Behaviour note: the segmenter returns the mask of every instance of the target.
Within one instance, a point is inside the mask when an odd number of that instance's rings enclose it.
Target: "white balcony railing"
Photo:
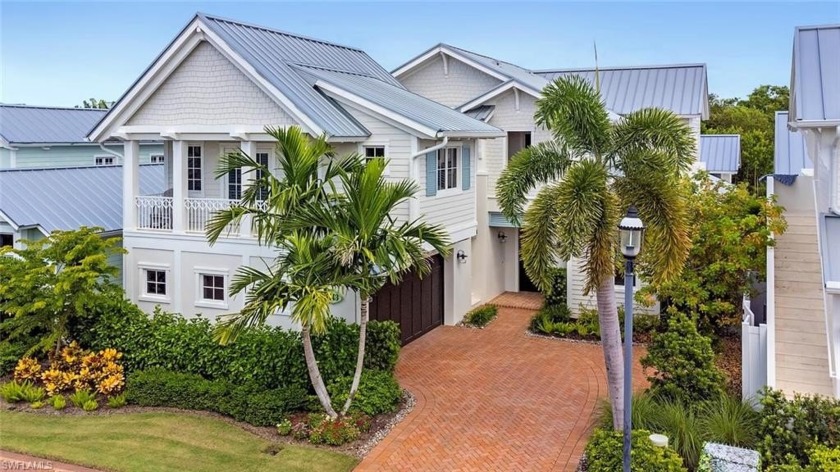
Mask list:
[[[187,198],[184,202],[186,210],[186,231],[204,233],[207,224],[215,213],[219,211],[229,209],[230,207],[238,204],[239,200],[203,198]],[[223,236],[232,237],[239,237],[240,227],[238,223],[229,225],[226,231],[222,233]]]
[[[173,230],[173,198],[162,196],[137,196],[135,199],[135,205],[137,209],[137,227],[140,229],[165,230]]]

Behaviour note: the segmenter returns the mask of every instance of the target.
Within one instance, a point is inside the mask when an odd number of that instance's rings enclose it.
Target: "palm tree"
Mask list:
[[[374,159],[350,172],[340,172],[339,181],[343,193],[333,205],[310,205],[295,222],[296,226],[305,227],[321,226],[330,252],[342,273],[343,280],[351,282],[346,286],[357,291],[361,299],[359,349],[354,377],[349,395],[340,413],[346,414],[358,389],[364,362],[366,331],[369,318],[370,298],[388,281],[397,284],[406,272],[416,270],[421,277],[431,270],[423,243],[445,256],[449,251],[449,242],[444,228],[418,221],[397,222],[392,216],[396,208],[414,196],[418,189],[416,183],[406,180],[388,183],[383,175],[386,164],[385,159]],[[364,163],[364,156],[352,156],[348,158]]]
[[[687,125],[671,112],[653,108],[640,110],[619,118],[613,122],[595,87],[578,75],[559,79],[546,87],[537,103],[536,122],[552,132],[554,139],[526,149],[515,155],[497,183],[497,194],[502,211],[512,222],[518,222],[524,211],[523,235],[521,253],[527,273],[543,291],[549,289],[551,269],[560,261],[582,256],[582,269],[586,277],[585,293],[595,292],[613,416],[614,427],[621,430],[623,414],[623,359],[614,285],[617,256],[617,223],[626,208],[634,203],[646,225],[646,248],[639,261],[646,276],[655,281],[671,279],[679,274],[687,257],[690,241],[687,228],[685,196],[679,183],[694,159],[694,140]],[[542,187],[526,211],[527,192],[543,183]]]
[[[335,191],[333,183],[338,176],[359,166],[358,161],[350,159],[331,160],[325,167],[320,165],[321,157],[334,157],[325,136],[311,139],[295,126],[287,129],[266,128],[266,132],[274,137],[280,177],[275,176],[269,167],[239,151],[224,156],[216,172],[217,178],[239,169],[244,176],[251,173],[251,184],[243,191],[240,203],[215,214],[208,223],[206,231],[209,242],[214,244],[232,223],[251,224],[260,244],[276,248],[279,256],[263,270],[245,266],[238,270],[231,284],[230,291],[232,295],[245,292],[245,306],[240,312],[221,317],[217,327],[219,342],[226,343],[232,341],[246,328],[263,324],[268,316],[292,306],[292,319],[300,324],[306,362],[313,387],[325,411],[332,417],[337,417],[317,365],[311,341],[311,332],[322,332],[330,315],[330,305],[337,291],[346,286],[361,283],[349,273],[338,272],[329,251],[329,246],[318,227],[301,227],[289,228],[286,224],[305,208],[320,205],[330,205]],[[324,167],[323,175],[319,176],[320,167]]]

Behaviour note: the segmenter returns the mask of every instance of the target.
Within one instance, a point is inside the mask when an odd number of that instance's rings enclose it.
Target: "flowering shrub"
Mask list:
[[[105,349],[98,352],[93,352],[82,349],[77,343],[73,342],[62,349],[57,355],[53,356],[48,369],[42,370],[41,364],[34,358],[24,357],[19,360],[14,373],[15,379],[19,381],[29,380],[42,382],[48,395],[53,396],[61,392],[88,390],[97,392],[107,396],[116,395],[123,390],[125,383],[124,369],[120,361],[122,354],[114,349]]]
[[[347,417],[343,417],[332,419],[323,415],[318,415],[319,419],[315,421],[310,421],[311,430],[309,436],[310,442],[314,444],[324,444],[336,446],[345,444],[358,439],[360,432],[352,418]]]
[[[292,431],[292,421],[287,418],[282,421],[276,426],[279,434],[282,436],[288,436]]]

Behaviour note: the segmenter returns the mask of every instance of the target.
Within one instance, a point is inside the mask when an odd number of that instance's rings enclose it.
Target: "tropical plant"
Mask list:
[[[469,311],[464,317],[464,324],[477,327],[484,327],[489,324],[492,320],[496,318],[498,311],[498,307],[493,304],[485,304]]]
[[[95,393],[91,391],[87,390],[78,390],[68,397],[73,405],[79,408],[84,408],[84,405],[91,401],[95,402],[96,398]]]
[[[74,231],[54,231],[48,237],[35,241],[24,241],[25,247],[20,249],[9,247],[0,248],[0,313],[8,313],[11,317],[3,321],[3,332],[7,337],[4,342],[31,338],[33,333],[37,333],[35,344],[28,347],[27,355],[40,351],[54,350],[56,354],[68,337],[70,326],[83,316],[87,309],[114,295],[120,290],[114,280],[119,270],[107,262],[110,256],[126,252],[118,247],[119,238],[104,238],[99,234],[103,229],[83,227]]]
[[[514,156],[497,183],[497,195],[501,209],[507,218],[516,223],[524,217],[521,255],[528,275],[542,291],[550,291],[552,271],[558,260],[582,257],[586,293],[595,291],[615,429],[622,429],[623,359],[614,285],[619,219],[626,208],[634,204],[646,225],[646,247],[639,262],[651,266],[650,278],[656,281],[669,280],[680,274],[690,246],[686,222],[686,199],[680,182],[695,158],[695,142],[686,123],[671,112],[659,109],[643,109],[613,120],[600,97],[598,88],[577,75],[559,79],[546,87],[537,103],[536,122],[552,132],[555,139],[524,149]],[[526,212],[527,193],[539,184],[545,184]]]
[[[373,159],[366,163],[362,155],[350,155],[345,160],[357,163],[350,170],[340,169],[338,175],[340,193],[333,192],[330,204],[319,201],[310,202],[290,223],[294,229],[317,228],[327,245],[346,288],[358,291],[360,300],[360,332],[356,368],[349,394],[341,410],[342,415],[347,413],[358,390],[364,363],[366,337],[371,297],[387,282],[397,285],[408,271],[415,271],[421,278],[431,270],[424,244],[445,256],[449,253],[449,240],[443,226],[429,224],[419,220],[399,222],[392,216],[395,210],[413,196],[418,190],[417,184],[407,179],[389,183],[384,176],[386,159]]]
[[[682,472],[686,471],[681,458],[674,450],[668,447],[658,447],[649,440],[650,431],[634,429],[632,433],[631,471],[636,472]],[[586,447],[586,454],[587,472],[614,472],[622,470],[622,434],[614,430],[596,429]]]

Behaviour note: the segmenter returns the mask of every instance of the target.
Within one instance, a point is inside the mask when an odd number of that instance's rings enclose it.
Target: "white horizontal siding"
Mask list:
[[[575,316],[579,314],[581,308],[592,309],[597,309],[597,304],[596,297],[594,292],[587,295],[583,294],[586,283],[585,274],[581,268],[585,260],[578,258],[572,258],[567,265],[567,303],[570,309]],[[660,309],[659,302],[650,307],[644,307],[634,303],[634,313],[639,313],[658,314]],[[624,306],[624,301],[625,291],[623,286],[616,286],[615,290],[616,302],[618,306]],[[646,285],[643,281],[639,281],[635,286],[636,293],[642,287]]]
[[[445,74],[443,59],[439,56],[426,62],[408,75],[401,77],[400,81],[406,88],[415,93],[450,107],[455,107],[461,105],[498,85],[501,81],[458,60],[447,55],[449,72]]]
[[[16,168],[42,168],[95,166],[95,156],[113,157],[113,154],[104,151],[97,145],[55,145],[46,147],[21,147],[16,150]],[[140,146],[139,162],[143,164],[150,163],[150,154],[163,154],[163,144],[145,144]],[[123,145],[110,145],[105,147],[119,155],[123,155]],[[120,164],[118,157],[114,163]]]
[[[450,141],[450,145],[455,146],[471,145],[470,188],[464,191],[462,187],[462,176],[463,168],[460,151],[458,163],[458,186],[455,190],[443,191],[434,196],[426,196],[426,155],[417,158],[418,180],[421,189],[418,195],[420,215],[429,223],[442,225],[451,233],[475,226],[476,222],[476,158],[475,147],[472,141]],[[440,143],[428,141],[420,141],[419,149],[428,148]]]

